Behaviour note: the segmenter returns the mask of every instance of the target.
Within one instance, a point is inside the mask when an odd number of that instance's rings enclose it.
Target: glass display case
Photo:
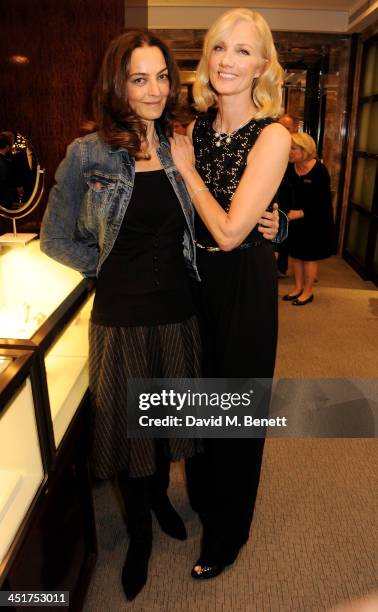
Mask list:
[[[2,414],[0,426],[0,561],[3,559],[36,493],[44,478],[44,472],[39,444],[36,420],[30,379],[28,378],[22,385]],[[17,437],[13,436],[15,431],[19,432]]]
[[[48,392],[55,444],[58,447],[80,402],[88,387],[88,325],[92,304],[92,297],[80,309],[74,319],[46,352],[45,357],[45,366]]]
[[[0,251],[0,587],[7,590],[68,590],[77,602],[84,592],[96,557],[96,535],[91,490],[87,465],[89,420],[88,383],[88,324],[92,303],[93,285],[76,272],[52,260],[42,253],[37,240],[25,246],[2,247]],[[56,518],[60,527],[56,529]]]
[[[92,302],[90,287],[78,272],[60,264],[43,254],[37,240],[24,247],[14,248],[3,248],[0,257],[0,346],[26,346],[40,351],[47,385],[47,395],[55,448],[58,447],[88,387],[88,324]]]
[[[12,248],[2,247],[0,254],[0,338],[13,339],[31,339],[44,322],[82,281],[82,276],[77,272],[56,262],[42,253],[39,246],[39,241],[35,240],[25,247]]]
[[[0,419],[0,568],[26,515],[45,478],[45,473],[38,430],[36,409],[31,378],[36,376],[32,351],[13,351],[8,349],[0,352],[0,396],[1,400]]]

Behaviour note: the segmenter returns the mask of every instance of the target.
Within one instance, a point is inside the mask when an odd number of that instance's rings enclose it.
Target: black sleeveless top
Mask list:
[[[247,157],[263,128],[274,121],[271,117],[259,120],[253,119],[233,134],[229,143],[223,138],[220,147],[216,146],[217,139],[215,135],[215,131],[212,126],[215,116],[214,111],[210,111],[197,119],[193,131],[193,143],[196,161],[196,168],[208,188],[214,197],[226,212],[229,210],[232,198],[235,192],[247,163]],[[216,243],[198,215],[196,213],[195,226],[196,238],[200,244],[213,247]],[[256,226],[244,242],[264,240]]]
[[[180,322],[192,316],[194,312],[189,279],[183,254],[183,237],[186,221],[178,200],[164,170],[136,172],[133,192],[115,243],[99,273],[91,319],[93,323],[108,326],[158,325]]]

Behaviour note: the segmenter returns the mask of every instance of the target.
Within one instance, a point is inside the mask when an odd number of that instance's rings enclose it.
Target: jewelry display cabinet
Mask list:
[[[0,586],[4,591],[39,590],[70,591],[70,609],[80,609],[96,558],[96,537],[93,506],[87,463],[89,445],[90,417],[88,393],[88,324],[92,301],[93,285],[78,273],[50,259],[40,251],[39,242],[35,240],[24,247],[4,248],[0,251]]]

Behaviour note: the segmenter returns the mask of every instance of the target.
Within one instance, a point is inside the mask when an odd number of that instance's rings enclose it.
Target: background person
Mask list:
[[[289,211],[288,216],[290,222],[289,231],[289,253],[292,258],[295,283],[295,287],[281,299],[285,301],[291,301],[294,306],[302,306],[314,301],[313,286],[318,274],[318,261],[330,257],[334,251],[334,228],[331,191],[330,186],[330,176],[324,164],[317,159],[316,144],[312,137],[306,133],[293,133],[288,177],[294,191],[296,209]]]

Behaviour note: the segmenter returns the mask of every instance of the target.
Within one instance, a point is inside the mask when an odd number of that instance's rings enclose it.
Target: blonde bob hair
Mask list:
[[[313,138],[309,134],[305,133],[301,133],[292,133],[291,135],[293,143],[301,148],[305,151],[306,155],[306,160],[310,160],[316,158],[317,156],[316,144]]]
[[[276,117],[281,114],[282,90],[284,72],[278,61],[277,54],[270,29],[266,21],[259,13],[243,8],[228,10],[218,18],[210,28],[205,36],[202,55],[197,70],[196,80],[193,87],[193,94],[197,110],[206,111],[211,107],[216,107],[218,97],[210,83],[208,66],[210,55],[217,43],[221,42],[224,36],[230,32],[238,21],[247,21],[253,25],[259,36],[260,50],[262,57],[266,60],[267,66],[261,76],[255,79],[251,87],[251,97],[257,109],[255,118]]]

